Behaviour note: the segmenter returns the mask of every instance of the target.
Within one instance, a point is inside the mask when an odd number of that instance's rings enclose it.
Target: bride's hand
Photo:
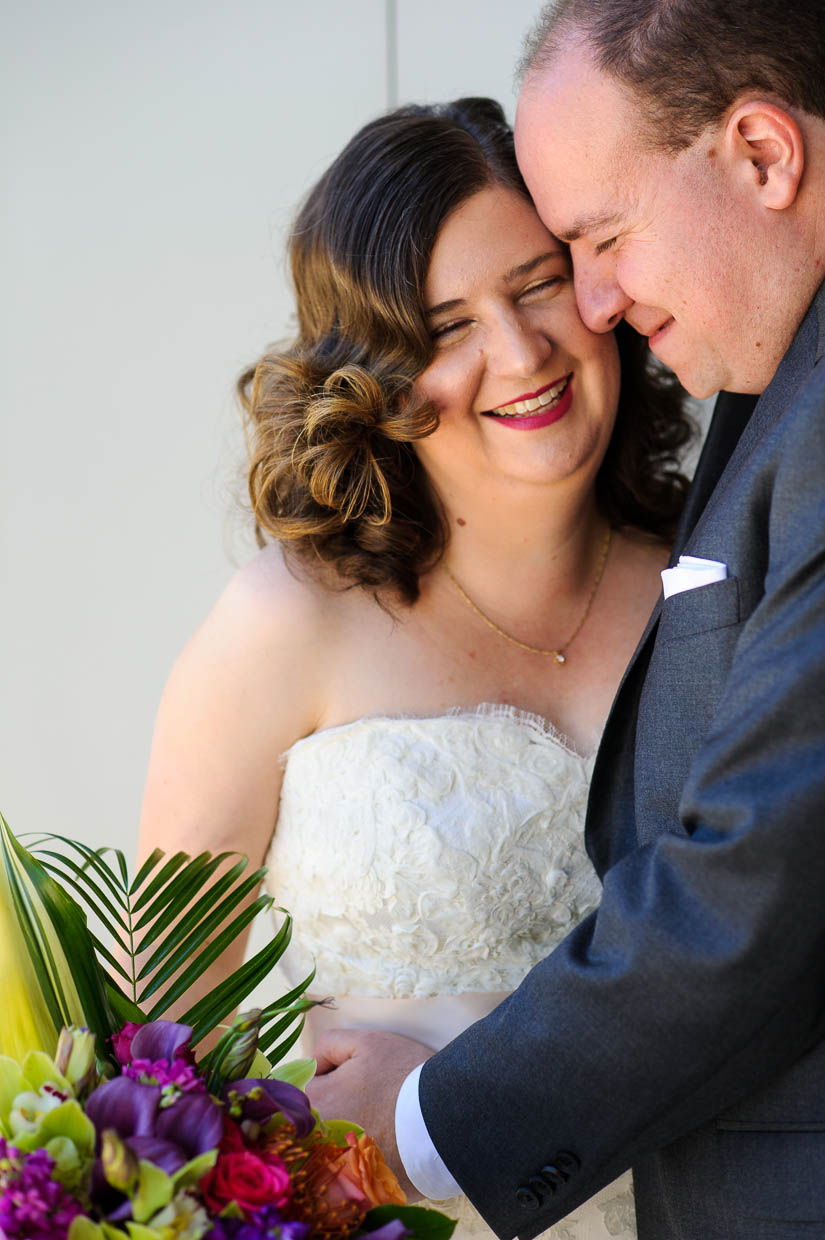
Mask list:
[[[407,1178],[399,1157],[395,1137],[395,1104],[401,1085],[410,1072],[434,1053],[433,1049],[403,1036],[382,1031],[335,1029],[322,1035],[313,1050],[318,1064],[316,1077],[305,1088],[310,1100],[324,1118],[349,1120],[358,1123],[376,1141],[410,1201],[420,1199],[420,1195]]]

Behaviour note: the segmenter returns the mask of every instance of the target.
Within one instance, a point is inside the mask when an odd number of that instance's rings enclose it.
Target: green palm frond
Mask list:
[[[257,915],[276,907],[271,896],[252,897],[266,872],[263,867],[247,874],[248,858],[235,852],[202,853],[195,857],[179,852],[169,857],[156,849],[131,880],[123,851],[109,848],[94,849],[68,837],[49,834],[30,850],[47,870],[83,904],[111,938],[107,945],[89,930],[96,957],[107,966],[109,1006],[119,1020],[156,1020],[182,997]],[[192,1044],[197,1044],[244,1001],[279,961],[290,941],[293,920],[282,910],[284,921],[272,939],[248,961],[184,1013],[180,1019],[193,1027]],[[304,1014],[311,1003],[301,997],[313,976],[262,1011],[259,1044],[274,1064],[298,1038]]]

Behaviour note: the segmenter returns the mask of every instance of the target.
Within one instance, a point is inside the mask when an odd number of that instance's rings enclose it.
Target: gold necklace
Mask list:
[[[445,570],[464,601],[479,618],[491,629],[512,644],[528,652],[552,658],[560,665],[565,663],[567,657],[564,652],[573,642],[581,630],[590,612],[595,595],[602,578],[610,545],[612,531],[609,525],[604,540],[595,576],[584,611],[575,630],[561,648],[549,650],[538,648],[516,639],[505,631],[485,614],[466,592],[449,569],[445,565]]]

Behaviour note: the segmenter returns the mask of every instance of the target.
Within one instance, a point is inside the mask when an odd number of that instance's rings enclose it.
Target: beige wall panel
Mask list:
[[[288,331],[290,300],[283,276],[282,233],[298,198],[357,126],[386,105],[384,0],[316,0],[307,6],[271,0],[149,0],[139,7],[99,0],[17,0],[5,13],[0,92],[7,129],[1,161],[12,177],[2,227],[3,325],[0,527],[0,809],[18,831],[53,829],[132,848],[154,714],[163,682],[179,648],[253,543],[231,497],[242,446],[231,391],[237,372],[267,341]]]
[[[489,95],[499,100],[512,121],[515,105],[514,70],[521,54],[522,42],[540,8],[538,0],[491,0],[484,4],[476,0],[398,0],[398,92],[400,101],[430,102],[468,95]]]

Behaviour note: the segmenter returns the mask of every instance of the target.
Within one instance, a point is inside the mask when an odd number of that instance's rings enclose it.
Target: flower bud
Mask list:
[[[87,1028],[72,1025],[61,1030],[56,1051],[55,1062],[57,1069],[73,1086],[77,1095],[83,1094],[95,1075],[95,1037]]]
[[[258,1042],[260,1019],[262,1014],[261,1009],[252,1009],[249,1011],[238,1015],[233,1022],[230,1032],[231,1038],[229,1047],[221,1059],[220,1069],[222,1078],[226,1081],[234,1081],[245,1077],[255,1058]]]
[[[118,1135],[115,1129],[107,1129],[102,1133],[101,1152],[101,1161],[104,1175],[109,1185],[128,1195],[137,1183],[140,1171],[139,1160],[130,1148]]]

